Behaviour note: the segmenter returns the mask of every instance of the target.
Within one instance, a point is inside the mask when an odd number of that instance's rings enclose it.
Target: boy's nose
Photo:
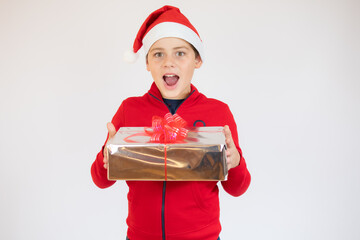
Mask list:
[[[165,57],[164,62],[164,67],[173,67],[174,65],[174,61],[173,57],[168,55],[168,56]]]

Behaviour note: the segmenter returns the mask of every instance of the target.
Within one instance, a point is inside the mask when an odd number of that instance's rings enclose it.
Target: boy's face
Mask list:
[[[153,44],[149,50],[147,60],[146,62],[147,70],[151,72],[154,81],[161,93],[163,98],[172,99],[184,99],[189,95],[191,88],[191,81],[195,69],[200,67],[202,63],[200,56],[196,57],[191,45],[186,41],[178,38],[170,37],[160,39]]]

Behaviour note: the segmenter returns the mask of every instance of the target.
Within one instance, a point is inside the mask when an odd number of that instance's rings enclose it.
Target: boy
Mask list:
[[[228,180],[220,182],[227,193],[238,197],[246,191],[250,183],[250,175],[238,144],[238,139],[236,127],[233,117],[227,105],[217,100],[208,98],[199,92],[191,83],[194,70],[202,66],[203,54],[202,42],[196,30],[187,19],[176,7],[164,6],[151,14],[145,21],[139,31],[134,44],[134,54],[143,46],[146,54],[146,66],[154,81],[149,91],[141,97],[134,97],[124,100],[112,120],[108,125],[108,139],[114,136],[116,131],[123,126],[135,127],[148,126],[154,115],[163,116],[169,112],[180,115],[189,125],[224,126],[227,149]],[[219,218],[219,202],[217,181],[126,181],[129,187],[128,200],[128,213],[127,223],[128,227],[127,240],[217,240],[221,229]],[[101,188],[109,187],[116,182],[107,180],[107,172],[108,160],[104,156],[104,147],[98,154],[95,161],[92,165],[91,172],[94,183]]]

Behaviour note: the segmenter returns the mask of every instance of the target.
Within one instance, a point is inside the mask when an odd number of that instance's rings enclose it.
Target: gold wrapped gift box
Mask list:
[[[149,142],[150,138],[145,132],[143,127],[122,127],[108,143],[106,146],[106,153],[109,159],[108,176],[108,180],[157,180],[162,181],[166,180],[171,181],[210,181],[227,180],[226,152],[225,137],[223,131],[223,127],[201,127],[190,129],[187,137],[184,141],[176,143],[155,143]]]

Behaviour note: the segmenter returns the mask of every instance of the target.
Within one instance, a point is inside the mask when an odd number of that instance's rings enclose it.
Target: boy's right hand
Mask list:
[[[116,130],[114,126],[111,122],[108,122],[107,125],[108,132],[109,136],[107,141],[105,145],[106,145],[109,140],[116,134]],[[104,157],[103,160],[104,164],[104,168],[107,169],[108,167],[108,161],[107,154],[105,154],[105,149],[106,151],[105,147],[103,153]]]

